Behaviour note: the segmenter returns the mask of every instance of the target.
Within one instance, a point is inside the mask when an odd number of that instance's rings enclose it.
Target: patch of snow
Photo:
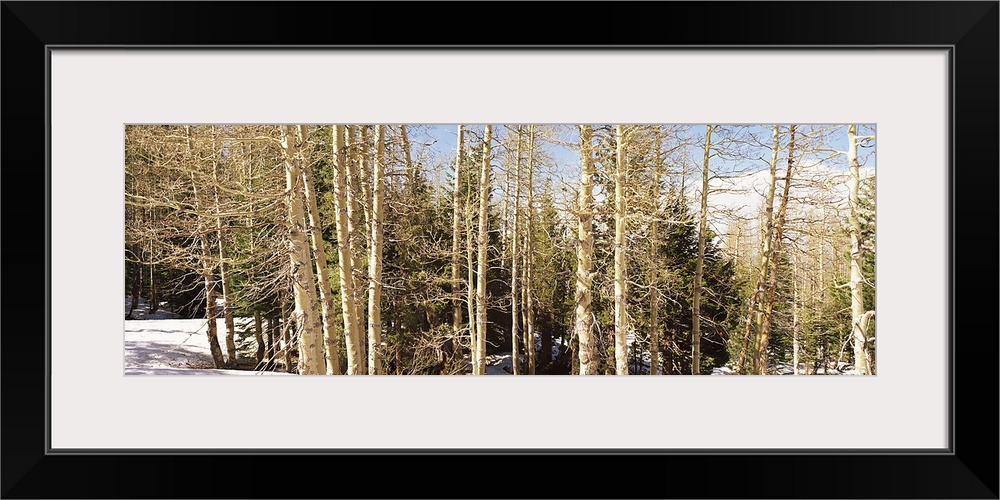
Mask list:
[[[282,372],[269,372],[242,370],[215,370],[207,335],[207,319],[151,319],[147,317],[140,321],[125,321],[124,344],[124,371],[126,375],[171,375],[175,374],[198,375],[210,374],[257,375],[286,374]],[[251,335],[240,340],[240,332],[248,329],[252,323],[252,318],[235,318],[237,354],[240,359],[256,359],[256,342]],[[226,330],[224,318],[218,318],[216,327],[220,346],[225,353],[225,340]],[[174,314],[165,310],[163,314]]]
[[[278,375],[294,375],[289,373],[281,372],[252,371],[246,370],[195,369],[177,368],[165,367],[158,368],[128,368],[124,371],[126,375],[221,375],[252,376],[259,375],[263,376]]]
[[[141,320],[164,319],[176,319],[181,317],[167,308],[168,302],[160,302],[158,309],[155,313],[149,314],[148,312],[150,305],[146,299],[139,297],[137,301],[137,307],[132,313],[132,317],[125,320]],[[128,316],[132,301],[131,297],[126,297],[124,303],[124,314]]]
[[[485,375],[512,375],[512,358],[510,353],[501,355],[487,355],[485,361]]]

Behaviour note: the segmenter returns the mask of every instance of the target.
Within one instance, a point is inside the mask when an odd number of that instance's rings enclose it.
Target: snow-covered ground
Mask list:
[[[857,375],[853,366],[844,362],[839,362],[838,367],[832,369],[828,372],[822,367],[818,368],[815,375]],[[771,368],[772,375],[794,375],[793,367],[790,365],[779,364]],[[736,375],[736,371],[728,366],[719,367],[713,368],[712,375]],[[800,374],[805,368],[804,363],[799,363]]]
[[[501,355],[487,355],[486,358],[485,375],[512,375],[512,355],[508,353]]]
[[[243,370],[223,370],[215,369],[209,346],[207,332],[207,319],[178,319],[177,315],[163,308],[152,315],[145,314],[148,305],[141,299],[133,314],[134,320],[125,320],[124,345],[124,371],[126,375],[287,375],[286,373]],[[241,342],[239,332],[246,330],[252,322],[252,318],[235,318],[238,356],[243,359],[255,359],[256,343],[251,335]],[[220,345],[225,351],[225,323],[223,318],[218,318],[217,326]],[[125,298],[125,313],[127,314],[131,299]]]
[[[148,314],[149,304],[146,298],[139,297],[137,301],[137,307],[132,313],[132,320],[176,319],[180,317],[176,314],[168,310],[166,302],[160,302],[160,306],[156,312],[152,314]],[[132,301],[131,297],[124,298],[124,311],[127,316]]]
[[[271,372],[244,370],[222,370],[214,368],[207,337],[207,319],[179,319],[175,313],[168,311],[164,302],[156,313],[147,315],[148,305],[142,298],[133,314],[133,320],[126,320],[124,337],[125,353],[125,375],[290,375],[283,372]],[[252,328],[252,318],[235,318],[237,351],[240,358],[245,360],[256,359],[256,342],[252,335],[241,336],[240,332],[247,331]],[[486,375],[512,375],[511,353],[487,355]],[[830,369],[829,375],[855,375],[853,366],[840,362],[837,369]],[[225,351],[225,324],[223,318],[217,318],[217,328],[220,345]],[[779,375],[793,375],[791,365],[779,365],[773,368]],[[735,371],[728,367],[713,368],[712,375],[734,375]],[[554,339],[552,350],[553,358],[558,356],[561,348],[558,339]],[[645,352],[641,364],[646,371],[649,366],[649,355]],[[125,298],[124,313],[128,314],[131,298]],[[537,351],[541,349],[541,337],[536,334],[535,342]],[[817,374],[826,374],[821,367]],[[629,345],[635,339],[629,338]]]

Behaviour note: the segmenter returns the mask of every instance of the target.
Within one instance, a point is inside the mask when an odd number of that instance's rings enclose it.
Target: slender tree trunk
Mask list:
[[[713,130],[713,125],[707,125],[703,159],[701,205],[699,219],[698,250],[693,288],[692,313],[692,354],[691,375],[700,375],[701,359],[701,350],[700,307],[705,250],[706,240],[709,179],[709,162],[711,150],[711,137]]]
[[[799,298],[798,289],[798,275],[797,258],[793,253],[793,290],[792,311],[793,325],[792,329],[793,339],[793,375],[799,375],[800,349],[798,303]]]
[[[851,243],[850,280],[852,324],[852,335],[856,374],[861,375],[868,375],[872,373],[868,357],[867,346],[867,333],[861,321],[865,313],[865,308],[863,298],[863,279],[861,271],[863,250],[861,242],[861,228],[859,214],[860,167],[857,156],[858,143],[856,125],[852,124],[848,126],[848,148],[847,155],[850,173],[849,194],[849,212],[848,227]]]
[[[299,354],[298,369],[299,373],[305,375],[325,374],[325,368],[319,303],[316,296],[316,284],[307,236],[307,225],[305,211],[305,193],[299,149],[301,141],[294,126],[283,126],[282,142],[286,173],[286,183],[289,194],[289,238],[288,243],[295,309],[294,313]]]
[[[525,345],[528,362],[528,373],[534,376],[536,369],[534,330],[533,279],[534,265],[533,222],[534,207],[533,196],[534,125],[529,125],[529,138],[527,168],[527,182],[526,186],[527,194],[527,217],[525,230],[524,265],[525,278],[522,285],[525,298],[524,302],[527,315],[525,326],[525,331],[527,339]]]
[[[523,285],[531,279],[531,270],[526,262],[522,272],[523,276],[522,289],[523,305],[522,314],[524,321],[525,348],[527,361],[527,369],[529,375],[534,375],[536,368],[536,357],[534,335],[534,316],[533,301],[530,288]]]
[[[255,310],[253,314],[254,320],[254,325],[255,339],[257,344],[256,359],[258,367],[260,366],[264,359],[266,350],[265,342],[263,336],[262,316],[260,311]]]
[[[479,195],[479,217],[477,279],[477,341],[474,374],[485,375],[485,355],[487,330],[486,323],[487,318],[486,287],[488,240],[488,208],[489,202],[491,143],[492,125],[486,124],[483,135],[483,158],[480,172]]]
[[[236,365],[237,359],[237,355],[235,341],[235,325],[232,308],[233,299],[231,294],[230,277],[227,261],[228,257],[225,247],[225,242],[222,231],[218,230],[218,239],[220,263],[220,279],[222,291],[223,305],[223,314],[226,330],[227,366],[232,367]]]
[[[626,200],[625,189],[627,162],[625,156],[626,148],[623,125],[618,124],[616,128],[616,143],[615,200],[615,238],[614,269],[615,329],[614,327],[616,375],[628,375],[628,348],[627,344],[628,316],[626,309],[626,296],[627,274],[625,258],[625,218]]]
[[[475,280],[474,271],[474,251],[475,245],[473,235],[474,218],[473,214],[472,197],[474,181],[472,168],[467,169],[467,180],[468,188],[465,202],[466,220],[466,244],[467,294],[466,298],[469,317],[470,357],[473,373],[476,372],[477,349],[478,343],[477,320],[475,309],[475,288],[473,284]]]
[[[139,254],[136,250],[135,255],[136,260],[133,264],[132,296],[132,298],[126,319],[133,319],[133,315],[138,306],[140,293],[142,272]],[[133,246],[137,249],[138,245]]]
[[[275,360],[278,354],[278,349],[276,349],[278,321],[272,310],[271,315],[268,319],[268,343],[265,355],[267,360],[265,369],[269,371],[273,370],[275,364]]]
[[[370,235],[370,227],[372,223],[372,207],[373,203],[372,188],[371,164],[375,161],[369,158],[371,154],[370,126],[363,125],[359,127],[358,162],[358,179],[360,204],[362,208],[362,215],[367,224]]]
[[[579,375],[584,374],[581,369],[579,351],[579,341],[576,336],[571,334],[571,338],[569,342],[569,347],[571,355],[570,360],[571,365],[570,370],[570,375]]]
[[[220,270],[220,279],[222,287],[223,307],[223,313],[226,329],[227,366],[235,367],[237,360],[235,340],[235,327],[232,309],[232,301],[229,268],[227,251],[223,228],[221,213],[221,205],[218,187],[219,182],[218,173],[218,158],[219,152],[217,148],[215,126],[211,128],[212,136],[212,164],[213,192],[215,204],[215,222],[219,254]]]
[[[753,292],[748,301],[747,316],[743,338],[739,356],[738,373],[745,374],[747,358],[756,358],[756,354],[750,352],[749,345],[752,335],[754,325],[759,325],[759,314],[757,308],[761,302],[765,284],[767,280],[769,265],[772,249],[773,225],[773,203],[777,177],[776,172],[777,161],[779,150],[779,126],[775,124],[772,130],[772,143],[771,158],[769,164],[769,182],[765,197],[764,210],[764,215],[762,223],[760,261]]]
[[[659,349],[660,338],[659,331],[659,278],[660,268],[657,248],[659,244],[658,227],[660,187],[663,166],[661,154],[662,140],[660,128],[658,125],[655,132],[655,168],[651,200],[653,207],[654,220],[650,223],[650,230],[651,256],[653,260],[650,293],[651,297],[650,310],[650,375],[658,375],[660,370]]]
[[[323,225],[320,219],[314,180],[311,166],[304,166],[301,170],[308,216],[310,243],[312,251],[315,256],[315,269],[319,293],[323,338],[325,365],[326,374],[337,375],[341,373],[339,364],[338,343],[336,328],[336,311],[333,304],[333,297],[322,230]],[[297,138],[303,142],[308,135],[303,126],[299,125],[296,129]]]
[[[675,352],[675,345],[673,340],[674,332],[668,328],[666,332],[667,343],[665,347],[664,358],[664,365],[663,370],[664,374],[670,375],[680,373],[675,370],[674,356]]]
[[[509,223],[508,218],[510,210],[510,206],[511,178],[509,166],[504,171],[503,188],[502,186],[503,197],[500,221],[501,226],[500,237],[501,262],[505,261],[509,250],[508,239]]]
[[[355,300],[354,282],[352,278],[354,274],[351,246],[351,233],[349,229],[349,222],[347,193],[348,189],[348,161],[345,125],[334,125],[334,145],[337,160],[335,182],[336,217],[339,269],[343,321],[347,352],[347,374],[352,375],[361,374],[363,367],[360,334],[360,321]]]
[[[592,285],[593,248],[594,244],[593,227],[593,180],[594,174],[592,146],[593,131],[591,125],[580,125],[581,153],[581,177],[578,202],[577,259],[575,298],[574,332],[578,343],[579,375],[592,375],[598,373],[598,363],[595,341],[593,337]]]
[[[660,371],[660,351],[659,347],[660,339],[659,331],[660,327],[659,322],[659,291],[654,287],[650,293],[654,295],[651,300],[650,321],[650,375],[658,375]]]
[[[560,348],[557,356],[565,351],[565,333],[561,333],[559,339],[554,339],[551,330],[542,330],[540,336],[541,350],[537,355],[537,360],[543,367],[552,363],[553,359],[552,351],[554,340],[558,340]],[[534,325],[534,308],[532,307],[528,309],[531,311],[531,319],[530,323]],[[529,300],[533,305],[532,291],[529,295]],[[563,299],[560,295],[558,298]]]
[[[157,312],[159,305],[159,300],[156,288],[155,273],[155,264],[150,263],[149,268],[149,290],[150,288],[148,313],[152,314]],[[152,255],[152,249],[150,249],[150,255]]]
[[[218,338],[217,325],[217,310],[215,294],[215,283],[213,271],[211,253],[204,230],[200,199],[193,170],[190,174],[193,190],[195,209],[198,215],[197,232],[201,250],[201,269],[205,284],[207,334],[210,350],[215,366],[220,369],[225,367],[225,361]],[[187,140],[187,150],[188,162],[194,167],[194,140],[192,136],[190,126],[184,126]]]
[[[369,311],[368,322],[369,339],[368,354],[368,366],[369,374],[376,375],[382,374],[381,346],[381,307],[382,275],[383,231],[385,186],[384,175],[384,125],[378,125],[376,131],[376,155],[373,163],[372,180],[371,241],[370,248],[369,271],[368,306]]]
[[[348,159],[341,165],[346,165],[346,195],[348,231],[347,236],[353,273],[349,275],[352,280],[357,328],[359,356],[358,360],[359,370],[357,374],[365,374],[367,362],[364,322],[364,292],[367,288],[359,274],[363,268],[362,257],[364,250],[363,241],[365,237],[361,229],[362,225],[359,221],[359,178],[358,171],[360,163],[360,145],[357,141],[354,126],[346,126],[347,139],[344,143],[347,147]]]
[[[790,125],[789,153],[787,166],[783,184],[783,193],[774,225],[773,241],[771,247],[769,276],[764,304],[764,310],[757,342],[757,355],[755,363],[755,373],[761,375],[767,374],[767,351],[773,319],[774,299],[777,286],[778,267],[782,241],[784,224],[794,163],[795,143],[795,125]]]
[[[826,245],[821,236],[819,243],[820,248],[818,253],[819,259],[819,298],[822,303],[825,299],[825,249]],[[825,208],[823,216],[825,222],[826,219]]]
[[[467,247],[466,251],[467,269],[467,309],[469,313],[470,356],[474,374],[477,356],[478,342],[477,317],[475,313],[475,288],[472,284],[475,282],[474,269],[474,259],[473,220],[471,206],[467,204],[467,209],[469,212],[466,228],[466,233]]]
[[[288,309],[287,300],[284,293],[282,293],[281,304],[281,325],[282,357],[286,372],[292,373],[291,352],[292,345],[291,338],[291,329],[290,312]],[[300,360],[301,363],[301,355]]]
[[[511,248],[511,327],[512,349],[512,366],[514,375],[520,375],[519,344],[520,331],[519,324],[521,319],[519,306],[520,300],[518,285],[520,280],[519,269],[519,262],[522,256],[518,254],[520,191],[520,180],[521,130],[519,125],[517,131],[514,165],[514,194],[512,231],[510,240]]]
[[[210,349],[215,367],[221,369],[226,367],[226,363],[218,337],[217,322],[217,307],[216,300],[215,281],[210,269],[204,273],[206,292],[206,311],[207,333],[209,341]],[[207,245],[203,236],[202,238],[203,252],[208,252]]]
[[[453,356],[462,356],[462,350],[460,340],[462,320],[460,268],[459,259],[460,255],[461,223],[461,205],[460,201],[462,166],[464,159],[464,125],[458,125],[457,152],[454,177],[452,235],[451,274],[453,321]]]
[[[416,180],[416,172],[411,157],[410,144],[408,138],[407,130],[405,125],[400,125],[400,133],[402,146],[404,157],[404,165],[406,173],[407,183],[407,190],[410,192],[411,196],[415,196]]]

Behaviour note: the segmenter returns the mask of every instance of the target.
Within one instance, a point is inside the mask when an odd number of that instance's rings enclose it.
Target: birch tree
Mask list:
[[[650,362],[649,375],[657,375],[660,371],[660,346],[659,303],[660,299],[659,284],[660,267],[658,262],[654,262],[652,268],[652,275],[649,294],[650,294]],[[650,198],[654,208],[654,213],[659,213],[660,186],[663,168],[662,147],[662,137],[660,128],[658,125],[655,129],[655,155],[654,176]],[[654,220],[650,225],[650,233],[651,255],[655,257],[657,253],[658,239],[658,223]]]
[[[799,367],[800,359],[800,343],[799,320],[799,277],[798,260],[797,255],[793,253],[793,257],[792,261],[793,267],[793,293],[792,304],[793,324],[792,328],[793,342],[793,375],[798,375],[800,371]]]
[[[224,323],[226,327],[227,367],[235,367],[237,359],[235,340],[235,326],[232,308],[234,298],[231,289],[228,257],[226,247],[226,239],[224,235],[221,208],[222,204],[219,193],[219,151],[216,138],[216,126],[211,127],[212,186],[215,205],[215,223],[219,257],[220,279],[222,291]]]
[[[773,319],[779,260],[792,179],[793,168],[795,161],[795,125],[789,125],[789,149],[786,172],[783,181],[783,193],[774,225],[773,236],[769,258],[768,282],[764,302],[762,318],[757,340],[757,353],[754,368],[755,373],[761,375],[767,374],[767,350]]]
[[[625,192],[627,161],[625,157],[626,149],[626,143],[625,132],[622,125],[617,125],[615,130],[616,144],[615,192],[615,207],[614,211],[615,227],[614,264],[614,303],[615,366],[617,375],[628,375],[628,348],[626,338],[628,327],[628,315],[626,309],[626,297],[627,275],[625,256],[626,197]]]
[[[581,174],[578,199],[577,256],[577,263],[575,297],[574,333],[578,341],[579,375],[592,375],[598,373],[598,359],[593,337],[592,285],[593,281],[592,270],[594,240],[593,231],[593,179],[594,175],[593,156],[593,128],[589,125],[580,125]]]
[[[481,332],[478,328],[478,315],[475,302],[478,286],[473,286],[474,280],[475,259],[474,252],[475,244],[473,230],[475,220],[472,199],[473,187],[473,169],[471,165],[467,172],[467,180],[468,188],[466,192],[465,207],[466,227],[466,262],[467,276],[466,299],[469,316],[470,357],[474,375],[478,372],[477,364],[478,356],[478,339]],[[460,142],[459,147],[463,147]]]
[[[525,321],[525,347],[529,374],[534,375],[536,371],[536,362],[534,336],[534,311],[533,288],[532,284],[534,269],[534,248],[533,233],[534,223],[533,219],[534,211],[533,186],[534,157],[535,139],[535,125],[529,125],[528,136],[528,146],[526,192],[527,191],[524,252],[522,293],[524,297]]]
[[[457,147],[455,164],[452,215],[452,242],[451,265],[452,304],[453,314],[453,355],[460,356],[462,352],[460,340],[462,320],[460,266],[459,262],[460,254],[461,228],[461,187],[464,142],[464,126],[460,124],[457,128]]]
[[[336,226],[343,323],[347,354],[347,375],[361,374],[363,369],[360,333],[360,320],[356,303],[356,295],[354,287],[354,260],[351,247],[351,235],[349,223],[347,192],[349,188],[347,175],[349,161],[346,142],[347,136],[345,125],[334,125],[333,130],[333,145],[336,157],[336,170],[334,191],[336,207]]]
[[[848,227],[851,244],[850,278],[852,335],[856,373],[860,375],[868,375],[873,373],[871,366],[872,365],[867,347],[867,329],[868,323],[874,312],[865,311],[863,289],[864,279],[862,275],[862,267],[863,251],[861,239],[861,224],[859,214],[859,204],[860,168],[858,157],[858,146],[859,138],[856,124],[850,124],[847,130],[848,145],[847,158],[850,175],[849,186],[849,206]],[[870,136],[859,139],[870,139]]]
[[[368,308],[369,312],[368,321],[369,339],[368,354],[368,373],[374,375],[382,374],[381,359],[381,306],[383,231],[385,186],[384,175],[384,126],[378,125],[376,129],[376,151],[372,169],[371,216],[371,237],[369,267]]]
[[[700,307],[705,251],[707,222],[709,180],[709,161],[711,150],[711,139],[714,128],[712,125],[706,125],[706,130],[703,159],[702,175],[701,205],[699,218],[698,251],[693,288],[692,313],[692,350],[691,375],[700,375],[701,357],[701,335],[700,320],[701,312]]]
[[[341,166],[345,167],[346,182],[345,187],[346,194],[347,234],[349,254],[352,262],[352,272],[350,276],[352,283],[351,290],[355,307],[354,315],[358,340],[356,347],[358,354],[357,362],[358,366],[357,374],[365,374],[367,361],[366,353],[365,332],[363,327],[364,319],[364,293],[365,287],[360,271],[363,267],[362,258],[364,251],[364,241],[366,237],[362,229],[363,225],[360,220],[361,205],[360,200],[360,169],[364,158],[362,142],[357,139],[355,126],[347,125],[345,129],[346,137],[344,144],[347,156]]]
[[[514,186],[513,219],[511,238],[511,312],[512,364],[512,374],[520,375],[519,346],[520,300],[518,285],[521,277],[519,273],[519,262],[522,258],[518,251],[519,236],[520,202],[520,171],[521,149],[521,128],[517,125],[515,155],[513,162],[514,168],[513,182]]]
[[[744,373],[749,354],[751,340],[756,341],[756,337],[752,335],[755,329],[760,327],[760,316],[756,311],[763,297],[764,285],[768,278],[769,265],[772,249],[774,197],[777,178],[776,168],[779,151],[779,127],[776,123],[772,129],[772,145],[769,166],[769,179],[764,202],[764,214],[762,218],[760,261],[752,293],[748,300],[747,315],[737,368],[738,373]]]
[[[492,126],[488,124],[484,126],[483,139],[483,157],[480,171],[479,194],[479,223],[478,232],[477,293],[476,299],[477,307],[477,341],[474,360],[474,375],[485,375],[486,323],[487,317],[486,284],[488,241],[488,220],[489,184]]]
[[[311,249],[315,257],[315,275],[318,281],[319,297],[323,330],[323,343],[325,347],[326,374],[336,375],[340,374],[337,334],[335,329],[336,319],[324,241],[322,235],[322,222],[321,222],[312,170],[311,166],[304,166],[301,171],[307,209]],[[308,135],[304,127],[300,125],[295,128],[296,137],[303,142]]]
[[[201,271],[205,285],[205,305],[206,311],[207,333],[210,349],[216,368],[223,368],[227,365],[218,339],[217,324],[217,314],[215,282],[211,253],[203,224],[203,218],[199,216],[197,220],[197,239],[200,246],[201,256]],[[185,126],[185,130],[187,149],[187,160],[191,165],[196,161],[194,150],[194,140],[190,126]],[[197,213],[201,212],[198,183],[192,170],[190,174],[193,196],[194,209]]]
[[[300,139],[297,128],[292,126],[284,126],[281,140],[284,156],[288,197],[288,217],[289,231],[288,235],[290,270],[293,281],[293,291],[295,303],[294,316],[298,336],[299,356],[298,372],[304,375],[321,374],[325,372],[321,322],[319,316],[319,306],[315,294],[316,284],[306,236],[306,225],[304,209],[305,195],[301,172]]]

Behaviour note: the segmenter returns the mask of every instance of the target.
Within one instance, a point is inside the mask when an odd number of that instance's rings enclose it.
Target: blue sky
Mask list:
[[[738,213],[752,224],[763,198],[761,194],[766,183],[771,144],[771,125],[759,125],[742,130],[754,134],[760,144],[750,148],[749,159],[732,160],[720,156],[710,159],[711,170],[716,177],[710,182],[710,223],[718,234],[722,234],[733,216]],[[580,168],[580,158],[578,150],[571,146],[546,142],[542,145],[554,165],[536,170],[536,183],[551,177],[556,187],[557,205],[574,203]],[[435,125],[408,125],[415,153],[419,147],[417,143],[431,144],[426,152],[435,163],[444,164],[454,160],[458,125]],[[698,210],[696,200],[700,197],[702,150],[706,125],[690,125],[683,135],[690,144],[686,147],[688,172],[686,184],[694,212]],[[810,157],[800,158],[799,165],[814,163],[826,156],[823,165],[812,169],[813,176],[837,178],[838,187],[833,190],[835,198],[846,194],[846,157],[828,152],[816,152]],[[815,126],[814,129],[825,129],[828,134],[823,147],[832,150],[847,151],[846,126],[838,126],[834,128]],[[576,126],[563,126],[556,135],[559,140],[575,146],[579,139]],[[861,148],[858,153],[865,172],[874,172],[874,148]],[[470,135],[478,137],[482,132],[483,124],[465,125],[467,142]],[[427,172],[432,182],[446,183],[442,169],[431,169],[439,173]],[[858,135],[874,135],[874,125],[858,125]],[[779,172],[783,171],[787,136],[782,135],[783,149],[779,156]],[[507,134],[504,125],[493,124],[494,139]],[[808,131],[813,127],[801,126],[800,132]],[[713,135],[713,143],[723,134],[717,133]],[[603,195],[599,192],[594,192],[598,199]],[[800,185],[797,189],[808,189]]]
[[[414,126],[417,138],[421,133],[434,142],[431,149],[445,158],[453,158],[456,146],[457,132],[457,125],[435,125]],[[580,153],[573,148],[547,142],[544,146],[564,175],[568,175],[579,172]],[[719,156],[711,160],[712,170],[717,172],[738,171],[752,172],[767,168],[767,163],[758,161],[742,162],[727,161]],[[693,143],[687,148],[692,168],[700,166],[702,151],[697,142],[704,139],[705,125],[691,125],[687,133],[689,140]],[[842,151],[847,149],[846,127],[838,127],[830,133],[829,146]],[[766,159],[769,155],[770,133],[770,125],[762,125],[750,129],[767,143],[767,148],[763,148],[757,153]],[[558,135],[564,141],[574,143],[579,140],[574,127],[569,126]],[[478,136],[482,131],[482,124],[465,125],[466,130]],[[874,126],[859,125],[859,135],[874,134]],[[830,161],[833,166],[846,167],[843,157]],[[493,125],[494,135],[506,133],[503,125]],[[873,154],[867,161],[868,166],[874,166]],[[858,156],[864,156],[869,150],[860,150]]]

